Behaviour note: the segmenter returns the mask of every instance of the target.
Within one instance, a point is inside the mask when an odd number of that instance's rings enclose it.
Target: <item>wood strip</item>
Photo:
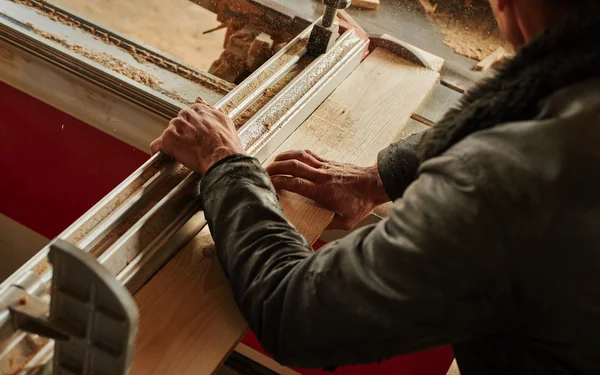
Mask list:
[[[246,332],[247,324],[238,309],[225,276],[215,255],[214,244],[209,230],[206,226],[194,239],[147,284],[134,296],[140,312],[140,321],[132,371],[132,375],[175,374],[212,374],[219,367]],[[285,213],[289,220],[308,238],[320,236],[306,219],[306,215],[322,216],[326,211],[302,202],[291,201],[282,204]]]
[[[205,229],[151,280],[136,296],[141,318],[132,375],[173,374],[184,375],[213,373],[237,344],[247,329],[247,325],[237,308],[225,278],[214,254],[214,246],[207,228]],[[277,153],[288,150],[310,148],[324,157],[362,165],[369,165],[375,163],[377,152],[389,143],[437,81],[438,73],[408,62],[390,52],[376,49],[330,97],[279,149]],[[280,198],[288,219],[311,241],[318,238],[333,217],[332,213],[318,208],[310,201],[283,192]]]
[[[355,7],[367,9],[372,9],[374,10],[379,8],[380,2],[379,0],[352,0],[351,4]]]
[[[495,51],[479,62],[474,66],[474,70],[479,71],[484,71],[488,69],[498,62],[504,59],[506,53],[504,47],[499,47]]]
[[[153,279],[134,296],[140,312],[139,330],[132,371],[132,375],[187,374],[210,374],[215,371],[245,333],[247,326],[236,305],[228,283],[214,253],[214,244],[207,226],[202,232],[156,275]]]
[[[287,367],[281,365],[272,359],[268,357],[248,346],[242,343],[241,343],[236,347],[235,351],[252,360],[273,371],[278,374],[283,375],[300,375],[299,373]]]
[[[456,359],[452,364],[448,371],[447,375],[461,375],[460,370],[456,361]]]

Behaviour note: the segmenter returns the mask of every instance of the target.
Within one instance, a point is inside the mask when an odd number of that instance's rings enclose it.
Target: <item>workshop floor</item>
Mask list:
[[[201,71],[207,71],[214,60],[218,58],[223,50],[223,43],[226,30],[222,29],[205,35],[202,33],[219,25],[215,14],[187,0],[49,0],[49,2],[63,7],[68,10],[127,36],[137,41],[153,47]]]

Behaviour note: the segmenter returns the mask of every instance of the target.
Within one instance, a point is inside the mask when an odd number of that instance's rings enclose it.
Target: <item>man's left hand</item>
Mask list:
[[[193,105],[188,109],[182,110],[175,119],[171,120],[168,127],[159,138],[151,144],[151,150],[153,154],[161,151],[171,156],[187,167],[200,175],[204,175],[211,166],[228,156],[236,154],[246,154],[233,123],[226,115],[209,105],[202,102]]]

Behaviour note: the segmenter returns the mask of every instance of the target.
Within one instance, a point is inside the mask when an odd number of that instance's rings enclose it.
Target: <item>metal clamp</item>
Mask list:
[[[32,333],[55,340],[53,367],[53,374],[67,375],[90,375],[95,374],[124,375],[129,373],[132,361],[139,316],[138,310],[131,295],[93,256],[64,241],[58,240],[51,245],[48,257],[54,268],[51,291],[51,300],[49,304],[41,298],[29,295],[24,289],[20,289],[21,295],[9,309],[14,329]]]
[[[327,52],[335,43],[339,36],[339,25],[336,21],[337,14],[339,10],[348,8],[351,4],[351,0],[324,0],[325,10],[320,22],[315,25],[312,31],[307,48],[307,52],[310,56],[317,57]]]

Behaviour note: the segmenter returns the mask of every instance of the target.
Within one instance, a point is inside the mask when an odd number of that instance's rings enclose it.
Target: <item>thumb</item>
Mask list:
[[[162,150],[162,138],[159,138],[157,139],[151,143],[150,148],[152,156]]]

